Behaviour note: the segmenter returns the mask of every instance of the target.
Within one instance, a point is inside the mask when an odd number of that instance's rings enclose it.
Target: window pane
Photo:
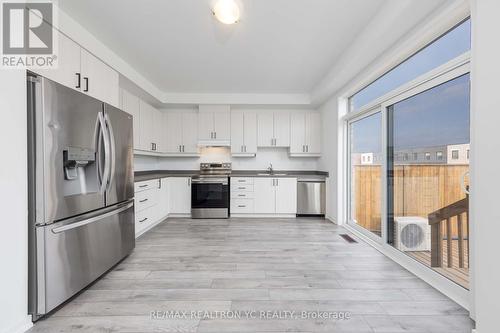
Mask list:
[[[470,31],[471,28],[470,19],[468,19],[418,52],[396,67],[385,74],[350,98],[350,110],[356,110],[383,95],[441,65],[470,50],[471,46]]]
[[[350,205],[350,220],[377,235],[381,236],[381,155],[382,151],[381,146],[381,113],[377,113],[352,123],[349,128],[350,140],[350,172],[351,176]]]
[[[469,74],[452,80],[388,107],[388,242],[396,248],[440,273],[468,289],[468,198],[462,185],[462,181],[469,170],[467,152],[470,148],[470,137]],[[392,157],[404,153],[417,154],[418,159],[410,161],[401,161]]]

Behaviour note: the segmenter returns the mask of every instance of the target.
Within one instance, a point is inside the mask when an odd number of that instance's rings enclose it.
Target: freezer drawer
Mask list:
[[[36,316],[46,314],[81,290],[108,270],[131,252],[135,246],[134,217],[134,209],[133,200],[129,202],[86,215],[80,218],[55,223],[50,225],[37,227],[36,234],[36,247],[45,249],[45,251],[39,251],[36,260],[36,271],[31,273],[36,275],[36,285],[34,290],[30,290],[32,302],[30,312]]]
[[[325,215],[325,210],[326,195],[325,182],[323,181],[301,181],[299,180],[297,184],[297,215]]]

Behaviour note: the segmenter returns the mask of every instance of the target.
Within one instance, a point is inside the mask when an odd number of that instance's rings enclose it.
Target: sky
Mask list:
[[[469,75],[466,74],[394,105],[394,148],[397,150],[409,148],[435,146],[466,143],[470,143],[470,108]],[[470,20],[467,20],[383,76],[353,97],[351,102],[354,108],[364,105],[388,92],[469,50],[470,50]],[[365,152],[381,152],[381,114],[376,114],[354,123],[351,128],[352,144],[352,152],[356,153]]]

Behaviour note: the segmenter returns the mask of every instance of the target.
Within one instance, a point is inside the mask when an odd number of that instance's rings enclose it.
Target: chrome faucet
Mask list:
[[[273,175],[274,171],[273,168],[272,163],[269,163],[269,167],[267,169],[271,175],[272,173]]]

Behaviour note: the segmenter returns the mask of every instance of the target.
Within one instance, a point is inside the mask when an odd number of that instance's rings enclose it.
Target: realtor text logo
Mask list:
[[[53,7],[52,3],[33,2],[19,3],[4,2],[2,5],[2,47],[2,67],[53,67],[55,58],[54,53],[54,36],[52,27],[53,19]]]

